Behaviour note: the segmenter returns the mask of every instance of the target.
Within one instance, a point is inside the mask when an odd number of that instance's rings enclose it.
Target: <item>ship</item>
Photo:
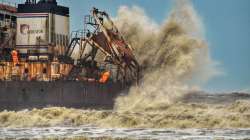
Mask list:
[[[114,107],[115,98],[121,94],[126,94],[130,86],[138,84],[139,78],[139,65],[133,53],[133,47],[127,43],[112,20],[106,12],[93,7],[90,11],[90,14],[83,17],[83,29],[70,32],[70,12],[69,8],[58,4],[56,0],[26,0],[25,3],[20,4],[0,3],[0,110],[17,110],[48,107],[52,106],[78,108],[93,108],[110,109]]]

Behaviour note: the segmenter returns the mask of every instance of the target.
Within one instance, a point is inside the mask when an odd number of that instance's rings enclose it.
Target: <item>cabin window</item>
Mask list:
[[[29,72],[28,68],[25,68],[24,73],[27,73],[25,74],[29,73]]]
[[[14,16],[12,16],[11,19],[12,22],[16,22],[16,17]]]
[[[10,19],[12,17],[9,15],[5,15],[6,20],[7,19]]]
[[[9,25],[11,21],[10,16],[11,15],[5,15],[5,19],[3,20],[5,20],[5,24]]]
[[[4,15],[2,14],[0,14],[0,20],[3,21],[4,19]]]
[[[45,68],[43,68],[43,74],[46,74],[47,73],[47,69]]]

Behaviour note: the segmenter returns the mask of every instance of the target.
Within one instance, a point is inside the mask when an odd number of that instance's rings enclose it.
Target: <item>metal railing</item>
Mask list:
[[[75,30],[77,31],[72,31],[70,35],[70,41],[74,38],[84,38],[86,33],[85,34],[84,30]]]
[[[9,6],[16,7],[17,9],[17,4],[18,3],[10,2],[10,0],[0,0],[0,4],[6,5]]]

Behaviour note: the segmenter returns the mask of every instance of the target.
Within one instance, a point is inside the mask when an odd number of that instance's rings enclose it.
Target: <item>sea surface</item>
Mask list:
[[[250,139],[250,129],[137,129],[133,129],[111,128],[100,128],[92,126],[83,126],[79,127],[59,127],[37,128],[0,128],[0,139],[46,139],[55,138],[60,139],[82,137],[91,138],[93,139],[103,137],[107,137],[115,139],[119,138],[126,139],[134,139],[139,140],[143,139],[162,140],[203,140],[212,140],[216,139],[223,140],[235,140]]]
[[[126,112],[98,110],[87,110],[53,107],[41,109],[37,109],[17,111],[4,111],[0,112],[0,140],[12,139],[25,140],[55,140],[59,139],[82,140],[90,139],[107,140],[117,139],[122,140],[143,140],[147,139],[154,140],[243,140],[250,140],[250,94],[231,93],[233,94],[191,94],[182,99],[182,103],[177,103],[172,105],[155,107],[142,113],[125,111]]]

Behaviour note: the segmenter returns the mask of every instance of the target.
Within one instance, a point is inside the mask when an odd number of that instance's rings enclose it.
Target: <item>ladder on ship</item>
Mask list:
[[[83,39],[84,33],[81,30],[77,31],[73,31],[71,34],[71,38],[70,36],[71,40],[70,43],[66,51],[64,58],[71,58],[72,56],[73,55],[77,55],[73,53],[75,52],[73,51],[75,51],[77,46],[78,46],[80,50],[80,48],[82,44],[81,43],[81,39]],[[80,74],[82,70],[82,66],[78,64],[75,65],[74,64],[67,78],[69,80],[76,80],[78,75],[79,75],[79,72]]]
[[[70,57],[71,57],[73,53],[76,48],[76,46],[80,46],[79,47],[83,44],[81,44],[81,39],[85,38],[84,37],[84,32],[80,30],[76,31],[74,31],[71,33],[70,40],[71,40],[69,45],[66,51],[65,56]]]

